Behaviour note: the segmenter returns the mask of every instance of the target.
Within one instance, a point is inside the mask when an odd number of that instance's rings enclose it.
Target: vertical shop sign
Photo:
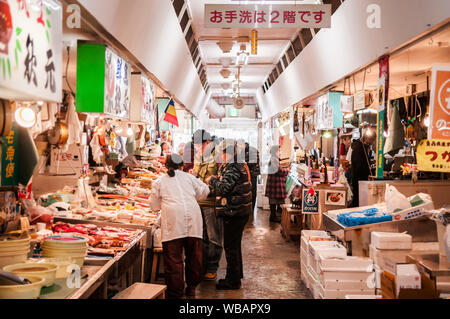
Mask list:
[[[51,6],[47,5],[45,1],[36,1],[32,5],[29,1],[21,0],[0,0],[0,98],[9,99],[26,99],[53,101],[60,102],[62,98],[62,7],[59,1],[54,0]]]
[[[256,30],[252,30],[251,37],[251,54],[253,55],[257,55],[258,53],[258,32]]]
[[[428,139],[450,139],[450,66],[440,66],[434,66],[432,72],[432,82],[430,102],[430,124],[428,130]]]
[[[380,73],[378,87],[378,104],[377,127],[377,144],[376,175],[377,179],[383,179],[384,163],[384,155],[383,153],[385,140],[384,135],[385,128],[386,122],[386,106],[388,102],[389,84],[389,55],[380,59],[379,63],[380,67]]]
[[[18,138],[19,134],[17,124],[13,122],[13,127],[7,136],[2,138],[2,143],[1,150],[2,148],[1,161],[1,186],[15,186],[19,184],[17,182],[18,178],[18,167],[19,169],[18,160]]]

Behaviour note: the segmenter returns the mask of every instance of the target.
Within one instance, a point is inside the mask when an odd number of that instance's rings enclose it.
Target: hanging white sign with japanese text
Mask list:
[[[39,100],[61,102],[62,98],[62,5],[56,0],[49,1],[0,0],[0,47],[0,98],[15,100]]]
[[[205,4],[205,16],[204,20],[206,28],[331,28],[331,14],[332,16],[331,4],[317,5],[223,5]]]
[[[106,48],[105,59],[105,90],[104,113],[106,113],[121,118],[128,119],[130,115],[130,92],[131,70],[131,65],[108,48]]]

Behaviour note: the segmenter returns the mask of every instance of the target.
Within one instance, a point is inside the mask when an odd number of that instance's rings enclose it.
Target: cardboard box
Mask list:
[[[395,281],[395,277],[390,279],[384,272],[381,276],[381,291],[383,299],[436,299],[440,297],[436,289],[434,282],[425,275],[421,273],[421,279],[422,289],[400,289],[398,295]]]
[[[371,243],[376,249],[385,250],[411,250],[412,246],[412,236],[408,234],[388,232],[371,232]]]
[[[414,264],[398,264],[396,271],[396,282],[397,296],[401,288],[402,289],[421,289],[421,277],[416,265]]]

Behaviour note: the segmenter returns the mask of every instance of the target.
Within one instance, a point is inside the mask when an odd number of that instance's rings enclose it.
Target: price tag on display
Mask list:
[[[450,140],[422,140],[418,146],[416,154],[418,167],[418,171],[435,172],[450,173]]]

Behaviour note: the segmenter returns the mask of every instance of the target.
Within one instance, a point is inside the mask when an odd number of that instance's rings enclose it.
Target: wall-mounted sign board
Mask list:
[[[204,23],[207,28],[253,28],[257,29],[266,28],[331,28],[331,4],[313,5],[249,5],[205,4],[205,10]]]
[[[140,74],[133,74],[131,77],[131,94],[130,117],[130,121],[135,122],[143,123],[147,125],[151,125],[154,129],[155,125],[155,87],[153,82],[144,75]]]
[[[52,6],[47,6],[45,1],[37,1],[32,6],[29,1],[7,0],[0,0],[0,98],[14,100],[37,100],[61,102],[62,98],[62,9],[60,2],[54,0]]]
[[[77,112],[100,113],[123,119],[129,119],[130,115],[130,93],[131,71],[131,65],[126,61],[115,53],[105,45],[81,42],[78,43],[77,66],[77,84],[76,107]]]
[[[432,139],[434,140],[423,140],[419,143],[416,154],[418,167],[418,171],[435,172],[450,173],[450,140],[444,140],[442,139],[438,140]]]
[[[341,111],[341,96],[344,94],[340,92],[330,92],[324,95],[323,95],[318,98],[317,111],[317,128],[321,130],[331,129],[336,128],[341,128],[343,124],[343,115]]]
[[[432,73],[432,84],[430,102],[430,123],[428,131],[428,139],[450,139],[450,66],[442,66],[434,66]]]

